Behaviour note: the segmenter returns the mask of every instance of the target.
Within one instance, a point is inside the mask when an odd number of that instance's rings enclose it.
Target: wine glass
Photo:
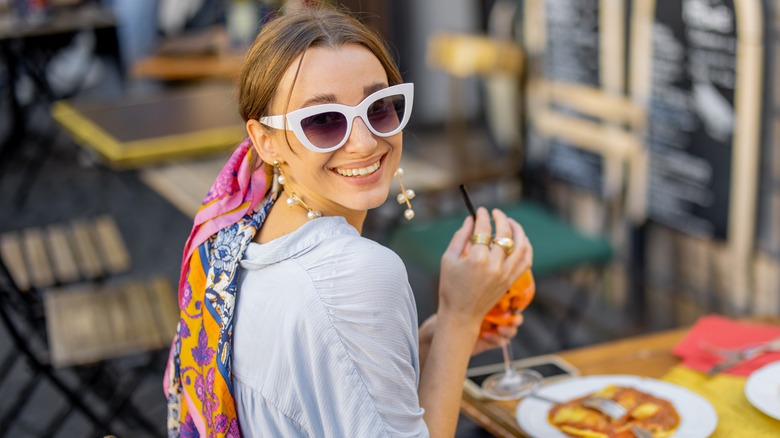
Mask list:
[[[503,352],[505,371],[491,375],[482,383],[482,393],[491,398],[499,400],[509,400],[518,399],[533,391],[542,383],[543,377],[537,372],[533,370],[514,369],[512,365],[513,360],[509,340],[505,340],[501,344]],[[483,320],[480,332],[480,336],[487,334],[498,334],[498,327],[512,325],[515,316],[524,310],[531,302],[535,294],[535,282],[532,274],[529,269],[519,277],[486,315]],[[459,188],[465,203],[472,217],[476,222],[476,211],[470,196],[464,184],[460,184]]]
[[[501,345],[502,346],[505,370],[490,376],[482,383],[482,391],[487,397],[498,400],[511,400],[518,399],[535,390],[543,382],[543,377],[538,372],[528,369],[515,369],[512,365],[513,360],[509,340],[504,340]],[[486,315],[483,320],[480,335],[498,333],[498,327],[511,325],[514,317],[526,308],[535,295],[535,283],[530,270],[522,274]]]

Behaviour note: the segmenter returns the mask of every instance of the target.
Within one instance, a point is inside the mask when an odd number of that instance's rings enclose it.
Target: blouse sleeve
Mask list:
[[[336,333],[343,344],[349,362],[360,379],[369,402],[373,404],[386,429],[389,436],[422,436],[428,434],[418,396],[419,370],[417,322],[416,306],[403,263],[391,250],[363,239],[346,243],[342,252],[322,263],[322,268],[334,267],[332,278],[325,277],[315,283]]]

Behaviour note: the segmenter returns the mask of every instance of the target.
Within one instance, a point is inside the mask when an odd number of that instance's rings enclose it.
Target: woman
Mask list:
[[[250,137],[232,155],[205,201],[185,250],[180,289],[181,318],[166,376],[170,428],[174,436],[384,436],[453,436],[456,427],[463,379],[470,354],[499,345],[499,338],[478,339],[482,317],[531,263],[531,249],[520,225],[494,209],[495,235],[515,239],[515,251],[489,244],[492,231],[489,212],[480,207],[475,221],[467,217],[443,256],[438,312],[417,331],[415,305],[402,262],[392,251],[360,236],[367,210],[384,204],[403,152],[401,131],[410,117],[414,86],[405,84],[381,41],[355,19],[327,7],[292,12],[266,25],[249,51],[239,81],[239,104]],[[513,336],[519,320],[501,335]]]

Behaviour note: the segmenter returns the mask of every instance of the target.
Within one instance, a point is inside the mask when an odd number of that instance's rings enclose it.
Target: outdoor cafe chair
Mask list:
[[[12,370],[22,358],[29,371],[25,381],[13,382],[20,390],[5,395],[11,400],[0,414],[0,437],[9,432],[20,419],[34,417],[36,424],[24,426],[39,428],[40,436],[55,436],[69,418],[78,411],[93,427],[93,436],[114,433],[118,430],[131,431],[134,435],[159,436],[165,426],[149,419],[142,408],[134,404],[133,395],[143,380],[161,366],[178,322],[178,309],[175,292],[166,279],[140,280],[111,278],[128,269],[130,260],[122,238],[111,216],[93,218],[3,233],[0,237],[0,318],[14,346],[0,363],[0,382],[21,374]],[[32,404],[34,393],[45,379],[65,400],[64,404],[47,406],[47,412]]]

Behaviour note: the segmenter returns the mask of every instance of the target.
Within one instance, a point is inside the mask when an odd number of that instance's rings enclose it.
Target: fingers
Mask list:
[[[503,337],[508,339],[513,337],[517,334],[518,328],[523,322],[523,315],[519,313],[513,316],[513,320],[511,324],[506,326],[499,326],[497,329],[498,334]]]
[[[506,339],[510,339],[514,337],[517,333],[518,330],[517,327],[511,326],[508,326],[504,327],[499,327],[498,330],[498,335],[502,338]]]
[[[472,236],[487,236],[499,238],[511,238],[514,242],[514,249],[508,255],[505,247],[492,243],[488,245],[480,244],[475,245],[468,235],[468,241],[463,249],[468,252],[476,246],[484,248],[477,250],[489,256],[492,264],[503,264],[510,269],[510,277],[517,278],[526,270],[530,269],[532,261],[532,249],[523,229],[514,219],[510,218],[502,211],[494,208],[491,212],[495,226],[495,234],[491,233],[491,224],[487,210],[481,206],[477,211],[477,219],[474,225]]]
[[[474,354],[501,347],[505,343],[507,342],[517,334],[518,328],[523,322],[523,318],[522,314],[517,314],[513,316],[510,324],[498,326],[494,332],[481,332],[479,340],[476,347],[475,346]]]
[[[477,210],[476,221],[474,227],[473,235],[481,235],[489,237],[487,238],[492,238],[492,230],[490,220],[487,209],[480,207]],[[470,243],[466,250],[470,251],[474,250],[483,251],[486,255],[489,251],[490,247],[486,244],[480,244],[474,245]]]
[[[509,219],[504,212],[498,209],[493,209],[492,212],[495,224],[495,238],[504,237],[513,238],[513,231],[510,224]],[[492,250],[497,254],[503,257],[506,253],[504,248],[494,243],[492,246]]]
[[[493,243],[493,249],[497,254],[501,256],[501,260],[511,271],[511,277],[516,278],[526,270],[530,268],[530,244],[524,231],[520,225],[513,219],[508,217],[505,213],[495,208],[492,213],[495,221],[496,227],[495,239],[510,238],[511,249],[507,250],[507,244]]]
[[[453,236],[445,252],[444,257],[451,257],[455,259],[459,258],[469,244],[469,239],[472,233],[473,224],[473,220],[469,215],[464,221],[462,225]]]
[[[509,265],[514,267],[514,275],[519,276],[527,270],[531,269],[532,265],[533,255],[532,247],[521,225],[509,217],[508,222],[512,232],[512,237],[515,243],[515,250],[508,256],[506,261]]]

